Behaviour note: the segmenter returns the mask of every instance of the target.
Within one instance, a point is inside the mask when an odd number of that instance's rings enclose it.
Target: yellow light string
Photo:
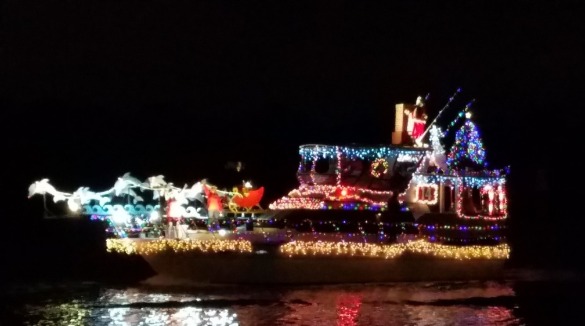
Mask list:
[[[145,240],[126,239],[106,239],[106,247],[108,252],[113,252],[131,254],[145,254],[145,255],[164,252],[185,252],[198,251],[204,253],[232,252],[243,253],[252,253],[252,245],[250,241],[244,240],[233,240],[225,239],[203,240],[181,239],[167,239]]]
[[[280,247],[280,252],[290,257],[303,255],[318,256],[356,256],[374,258],[396,258],[407,252],[448,259],[466,260],[475,259],[508,259],[510,254],[510,247],[506,244],[501,244],[493,246],[482,246],[478,245],[470,246],[460,246],[432,243],[422,240],[418,240],[405,243],[391,244],[376,244],[341,242],[299,241],[292,242],[285,244]]]
[[[510,248],[506,243],[493,246],[458,246],[433,243],[422,240],[417,240],[404,243],[388,244],[380,244],[356,242],[295,241],[284,244],[279,248],[280,253],[288,257],[299,256],[333,256],[379,258],[389,259],[396,258],[406,253],[411,253],[439,258],[463,260],[480,259],[508,259],[510,255]],[[211,254],[221,252],[230,252],[243,254],[252,253],[252,245],[250,241],[244,240],[189,240],[167,239],[145,240],[121,239],[108,239],[106,244],[108,252],[146,255],[167,252],[177,253],[182,252],[198,252]]]

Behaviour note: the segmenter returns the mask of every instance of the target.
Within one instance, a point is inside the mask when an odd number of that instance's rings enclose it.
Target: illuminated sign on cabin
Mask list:
[[[418,202],[429,205],[433,205],[437,204],[438,200],[438,186],[434,184],[423,184],[417,186],[417,202]]]

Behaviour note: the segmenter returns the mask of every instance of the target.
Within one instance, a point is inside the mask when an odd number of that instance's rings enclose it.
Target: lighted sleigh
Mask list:
[[[236,213],[241,212],[249,212],[255,209],[262,210],[260,203],[264,193],[264,187],[260,187],[260,188],[241,193],[239,192],[235,193],[231,198],[228,204],[229,211]]]

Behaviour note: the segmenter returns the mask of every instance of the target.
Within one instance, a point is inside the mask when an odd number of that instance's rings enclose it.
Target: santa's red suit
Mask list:
[[[413,127],[412,131],[411,136],[414,140],[417,140],[424,133],[426,125],[426,116],[423,112],[423,114],[417,114],[418,111],[424,111],[420,108],[418,108],[414,110],[412,119],[413,121]]]
[[[212,189],[208,185],[204,185],[204,189],[207,200],[207,204],[208,212],[214,211],[218,211],[222,210],[222,206],[223,207],[221,198],[217,193],[217,192]]]
[[[417,141],[419,137],[421,137],[425,133],[427,115],[426,115],[423,102],[421,101],[419,96],[417,100],[417,104],[412,111],[405,111],[405,113],[408,117],[407,128],[406,128],[408,133],[414,141]]]
[[[215,187],[211,187],[205,183],[204,188],[205,194],[207,198],[208,220],[208,225],[215,227],[219,227],[219,223],[220,213],[223,207],[222,203],[221,198],[217,192],[215,191]]]

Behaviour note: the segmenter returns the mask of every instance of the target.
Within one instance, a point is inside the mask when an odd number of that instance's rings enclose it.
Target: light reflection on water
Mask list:
[[[32,291],[23,297],[19,291],[13,292],[13,303],[2,313],[8,324],[23,325],[317,325],[321,326],[380,325],[521,325],[523,320],[515,315],[514,292],[511,286],[504,283],[478,283],[406,283],[365,285],[286,287],[226,287],[158,288],[146,287],[124,288],[101,288],[97,285],[65,286],[60,290]]]

